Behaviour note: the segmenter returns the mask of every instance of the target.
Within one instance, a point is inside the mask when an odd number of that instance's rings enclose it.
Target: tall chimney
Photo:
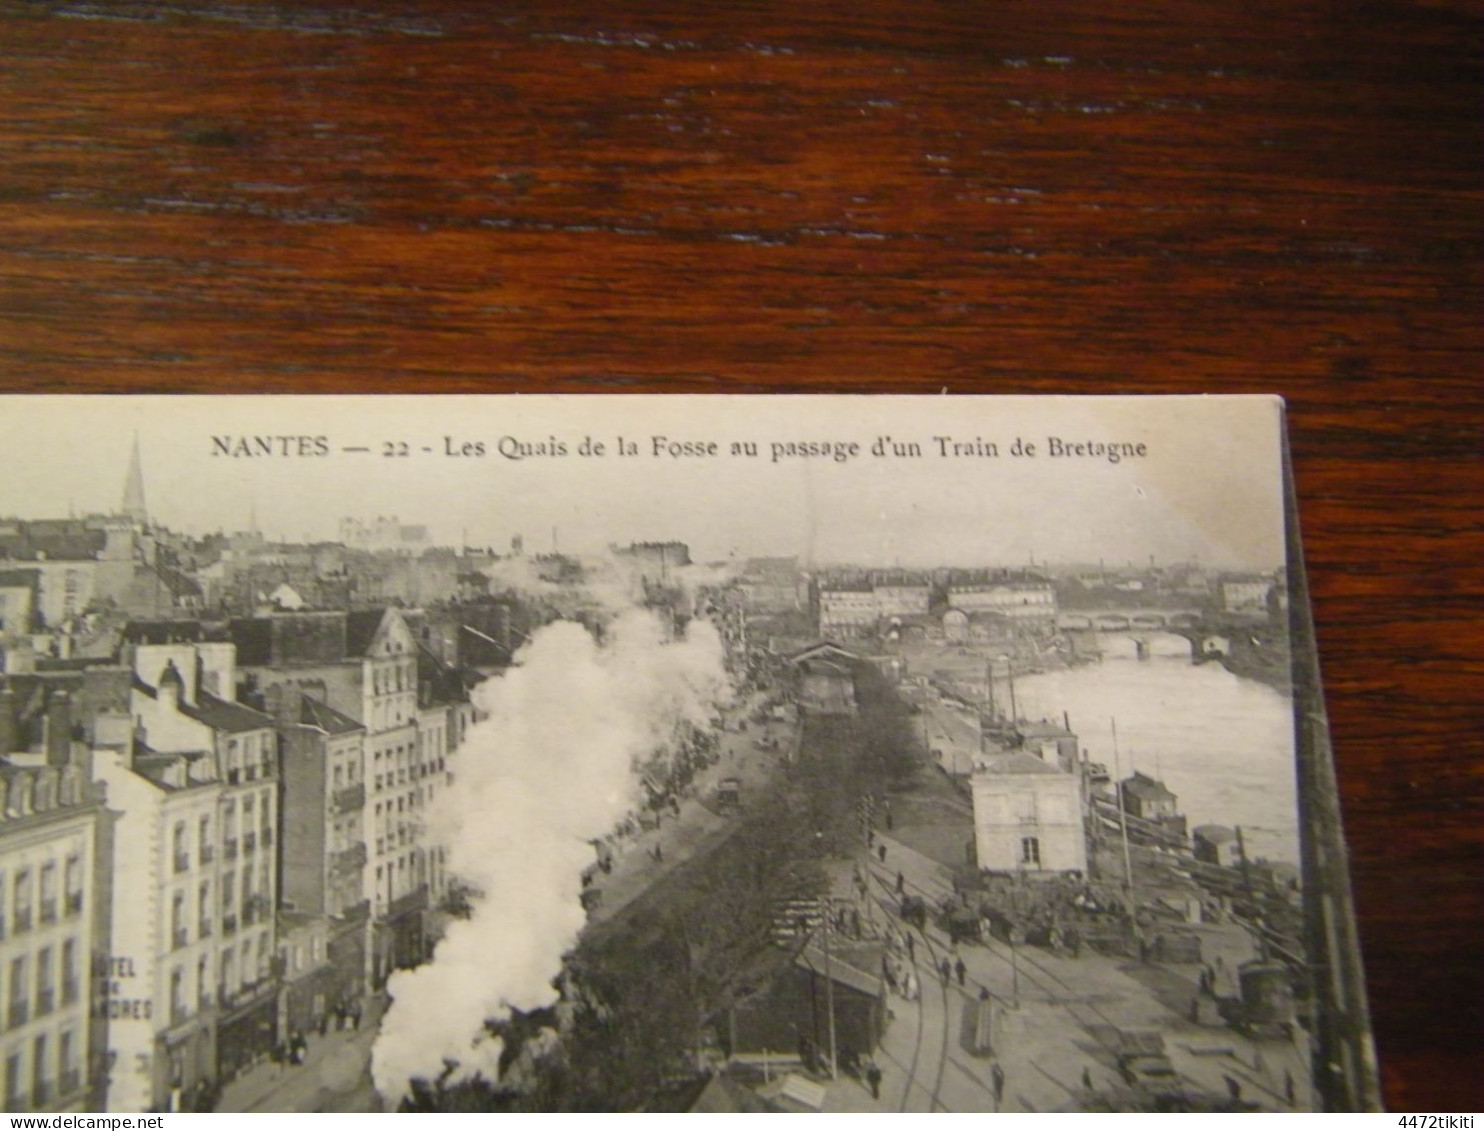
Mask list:
[[[0,756],[15,751],[16,733],[14,706],[14,693],[7,681],[0,689]]]
[[[70,696],[64,690],[56,689],[48,697],[46,709],[45,744],[46,760],[49,765],[60,767],[68,764],[71,756],[72,730],[72,710]]]

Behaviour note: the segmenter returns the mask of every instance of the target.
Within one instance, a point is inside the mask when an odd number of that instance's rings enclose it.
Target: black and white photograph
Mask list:
[[[1377,1081],[1279,401],[1277,397],[700,396],[40,396],[0,396],[0,1068],[5,1112],[1287,1112],[1375,1110]]]

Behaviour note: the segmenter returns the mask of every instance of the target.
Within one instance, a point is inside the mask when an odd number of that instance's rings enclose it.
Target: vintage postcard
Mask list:
[[[0,1064],[5,1112],[366,1111],[1045,1112],[1370,1110],[1379,1100],[1278,402],[1269,397],[5,397],[0,408]]]

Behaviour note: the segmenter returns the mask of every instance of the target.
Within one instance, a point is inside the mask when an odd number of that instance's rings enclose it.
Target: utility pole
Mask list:
[[[1012,925],[1009,943],[1011,954],[1012,976],[1012,1009],[1018,1010],[1020,1006],[1017,946],[1014,939],[1015,929]]]
[[[1252,895],[1252,886],[1249,860],[1246,852],[1244,836],[1241,826],[1236,826],[1235,831],[1238,854],[1244,889],[1249,897]]]
[[[1124,802],[1124,790],[1121,772],[1121,760],[1119,752],[1115,718],[1111,720],[1115,765],[1116,796],[1119,812],[1119,819],[1126,884],[1131,914],[1134,901],[1134,892],[1127,824],[1127,813]]]
[[[829,1043],[829,1070],[832,1081],[838,1077],[833,981],[831,965],[830,936],[832,924],[830,920],[831,908],[827,902],[823,924],[826,988],[827,1028]]]

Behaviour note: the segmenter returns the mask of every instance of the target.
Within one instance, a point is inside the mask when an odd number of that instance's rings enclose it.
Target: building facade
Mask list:
[[[91,1007],[88,978],[95,950],[106,949],[106,933],[100,930],[100,879],[106,876],[107,830],[99,794],[89,783],[84,766],[71,758],[62,764],[17,765],[7,757],[0,765],[0,1067],[6,1113],[98,1111],[104,1060],[101,1043],[107,1020]]]
[[[283,802],[281,950],[286,979],[280,1011],[280,1031],[305,1031],[322,1026],[333,1012],[352,1008],[363,994],[369,969],[369,906],[364,889],[368,855],[364,826],[366,799],[365,768],[365,727],[313,697],[279,695],[273,703],[282,738]]]
[[[95,768],[117,817],[111,952],[104,958],[100,992],[110,1019],[109,1050],[113,1064],[107,1098],[109,1111],[185,1110],[277,1043],[274,958],[276,951],[278,756],[272,718],[211,691],[232,686],[235,649],[229,644],[137,645],[131,658],[134,680],[130,701],[135,733],[128,746],[96,752]]]
[[[1087,857],[1079,779],[1034,755],[1019,751],[994,758],[971,777],[976,856],[979,868],[995,872],[1022,873],[1086,872]]]
[[[421,815],[427,762],[434,743],[421,737],[421,728],[435,721],[424,717],[419,702],[419,649],[406,615],[397,608],[349,612],[283,613],[232,622],[231,632],[238,645],[244,688],[265,704],[289,690],[312,697],[364,728],[363,825],[366,855],[365,890],[373,920],[370,964],[372,984],[380,985],[393,968],[420,963],[426,957],[426,923],[430,902],[429,875]],[[447,743],[446,712],[439,712],[436,722]]]
[[[1015,621],[1034,625],[1054,622],[1057,612],[1057,600],[1054,586],[1044,578],[1029,577],[952,585],[947,589],[947,599],[950,607],[969,613],[994,613]]]

